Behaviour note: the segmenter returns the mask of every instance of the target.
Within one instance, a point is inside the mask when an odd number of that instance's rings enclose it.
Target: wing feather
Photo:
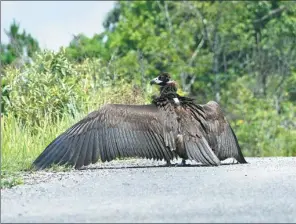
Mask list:
[[[105,139],[106,137],[105,129],[105,125],[100,125],[99,129],[96,129],[99,131],[98,135],[99,133],[99,137],[100,141],[99,139],[100,146],[99,151],[100,149],[100,155],[101,159],[103,162],[107,161],[107,156],[105,151],[106,143]]]
[[[40,159],[38,161],[34,161],[36,162],[36,165],[40,165],[46,161],[46,159],[48,159],[50,155],[52,155],[54,152],[55,154],[60,151],[54,151],[50,150],[53,148],[57,148],[58,147],[61,140],[66,138],[64,137],[66,136],[59,135],[61,136],[59,136],[54,140],[56,141],[52,141],[47,147],[39,156]]]
[[[148,143],[147,145],[147,140],[146,142],[143,136],[142,132],[136,131],[136,134],[134,134],[138,137],[136,139],[135,137],[136,143],[136,144],[139,149],[142,153],[147,159],[151,159],[152,158],[151,155],[151,151],[150,151],[151,149],[149,145]],[[146,153],[144,152],[143,154],[143,151],[145,151],[145,148],[147,152]]]
[[[128,145],[126,146],[127,150],[127,152],[132,152],[128,155],[134,155],[139,157],[141,156],[139,151],[135,145],[133,133],[131,130],[127,129],[125,129],[125,131],[127,138]]]
[[[89,165],[92,161],[93,154],[95,153],[95,148],[96,140],[94,139],[95,133],[96,132],[92,131],[89,136],[88,139],[88,143],[89,143],[88,147],[88,151],[86,152],[85,159],[83,165],[85,166]]]
[[[112,134],[113,130],[113,128],[108,128],[107,131],[107,138],[106,140],[108,144],[108,147],[106,148],[110,149],[108,151],[110,154],[110,161],[114,159],[116,156],[117,154],[119,158],[120,156],[120,154],[116,153],[116,151],[114,143]]]
[[[164,142],[162,124],[157,117],[159,114],[157,107],[153,105],[134,106],[130,105],[105,105],[100,109],[91,113],[54,139],[37,158],[32,165],[37,169],[43,169],[54,164],[69,164],[77,168],[96,162],[100,159],[104,162],[109,161],[121,157],[129,157],[136,156],[145,158],[164,159],[169,160],[173,158],[173,154],[170,149],[164,146]]]
[[[189,159],[194,160],[202,163],[206,165],[219,165],[220,161],[214,153],[212,149],[208,144],[205,138],[204,124],[201,124],[200,120],[202,117],[200,116],[201,112],[194,114],[195,111],[191,111],[191,107],[186,108],[180,108],[176,111],[178,115],[179,119],[179,125],[180,133],[184,138],[184,144],[185,150]]]
[[[158,143],[158,141],[155,137],[153,133],[153,131],[152,133],[149,129],[149,131],[144,133],[147,135],[147,139],[151,139],[151,141],[149,141],[152,146],[151,149],[152,147],[153,159],[159,160],[158,159],[162,157],[159,154],[158,156],[158,152],[160,147]]]
[[[205,123],[207,123],[209,128],[206,130],[207,134],[205,136],[210,146],[221,161],[232,157],[236,159],[240,163],[247,163],[242,153],[235,134],[223,113],[218,103],[214,102],[215,101],[211,101],[206,104],[201,106],[201,107],[205,114]]]
[[[55,161],[59,161],[58,163],[59,165],[63,165],[67,163],[68,163],[69,158],[72,157],[73,153],[73,146],[76,146],[79,139],[77,138],[69,137],[71,138],[66,139],[65,142],[66,140],[68,144],[66,144],[66,143],[62,145],[66,146],[66,145],[68,146],[64,148],[66,149],[65,150],[61,155],[61,156],[60,160],[58,156],[56,157],[53,156],[51,160],[47,160],[46,162],[48,162],[42,167],[44,168],[48,166]],[[59,152],[59,150],[57,149],[50,149],[53,151]]]
[[[122,149],[121,151],[118,147],[117,139],[119,138],[119,134],[118,133],[117,128],[112,128],[111,134],[114,147],[115,151],[114,159],[115,158],[117,157],[117,154],[119,158],[123,158],[124,157],[123,154]]]
[[[154,145],[153,141],[150,141],[149,135],[149,131],[147,132],[143,132],[143,136],[142,138],[143,140],[141,141],[145,142],[145,140],[145,139],[149,141],[146,141],[147,142],[150,153],[150,159],[154,159],[157,158],[156,153],[155,155],[155,151],[157,151],[157,149]]]
[[[66,149],[65,145],[60,143],[63,141],[67,141],[68,140],[64,137],[66,136],[59,136],[56,141],[51,143],[46,149],[46,151],[40,155],[40,159],[41,160],[37,161],[37,165],[40,166],[44,167],[51,163],[56,158],[58,158],[65,153]],[[58,150],[53,150],[53,149],[57,149]]]
[[[202,137],[201,140],[201,144],[203,148],[203,150],[201,150],[201,152],[208,162],[209,164],[214,165],[218,165],[220,164],[220,160],[218,158],[211,149],[208,143],[204,137]]]
[[[120,146],[119,146],[122,151],[124,157],[128,157],[128,156],[133,154],[131,148],[127,147],[128,146],[128,142],[126,138],[127,136],[125,130],[126,129],[120,129],[119,127],[118,131]]]
[[[196,139],[188,140],[185,141],[185,146],[187,154],[189,159],[194,160],[203,164],[208,165],[213,165],[215,166],[220,164],[220,161],[208,145],[206,141],[202,139],[198,140],[197,142]]]
[[[89,148],[88,149],[89,145],[89,136],[91,135],[91,131],[89,134],[84,134],[82,135],[83,137],[81,141],[82,141],[80,149],[78,154],[77,152],[77,158],[75,162],[76,166],[79,167],[83,166],[83,165],[85,161],[86,153],[88,152]]]
[[[74,165],[76,164],[80,154],[83,149],[82,149],[84,145],[83,145],[84,143],[85,133],[81,133],[77,138],[78,138],[77,146],[76,150],[74,150],[72,155],[69,160],[69,164]]]
[[[100,151],[99,140],[98,131],[94,131],[93,133],[94,133],[93,143],[94,143],[92,158],[91,163],[93,163],[97,162],[97,161],[100,157]]]

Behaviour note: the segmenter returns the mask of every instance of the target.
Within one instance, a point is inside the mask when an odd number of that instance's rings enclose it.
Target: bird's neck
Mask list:
[[[160,96],[154,96],[152,102],[157,105],[159,106],[162,105],[162,106],[167,104],[168,103],[180,104],[180,102],[178,99],[179,95],[177,93],[177,89],[175,84],[168,84],[166,85],[161,87],[160,90]]]
[[[171,83],[166,85],[161,87],[160,90],[160,96],[162,97],[166,97],[171,98],[178,97],[176,84],[175,83]]]
[[[164,105],[168,103],[172,103],[176,105],[185,105],[193,103],[194,99],[190,98],[191,97],[180,96],[177,92],[177,88],[175,83],[170,83],[160,88],[160,96],[155,96],[151,97],[153,98],[152,102],[157,105]]]

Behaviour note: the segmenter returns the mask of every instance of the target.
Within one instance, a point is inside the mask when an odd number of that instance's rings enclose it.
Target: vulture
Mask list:
[[[206,104],[196,104],[192,98],[181,96],[177,93],[177,86],[176,82],[170,79],[170,75],[164,72],[150,82],[151,85],[155,84],[160,86],[160,95],[152,97],[152,104],[142,105],[106,104],[99,109],[90,113],[84,118],[54,139],[35,160],[32,165],[37,170],[48,168],[53,164],[62,165],[70,165],[76,169],[86,166],[92,163],[96,163],[99,159],[103,162],[109,161],[119,158],[135,157],[166,161],[167,165],[171,165],[170,161],[179,157],[183,159],[181,165],[185,165],[185,160],[192,160],[210,166],[218,166],[224,160],[228,158],[234,158],[239,163],[247,163],[242,153],[236,136],[234,132],[223,113],[218,103],[211,101]]]

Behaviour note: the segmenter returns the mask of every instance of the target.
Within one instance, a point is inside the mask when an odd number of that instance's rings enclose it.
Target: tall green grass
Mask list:
[[[19,120],[9,115],[2,118],[1,126],[2,130],[2,157],[1,165],[2,171],[10,172],[26,170],[30,168],[31,164],[50,142],[81,118],[84,114],[76,114],[75,117],[67,115],[63,116],[62,118],[58,118],[58,121],[54,124],[48,121],[45,116],[40,127],[37,127],[37,130],[33,133],[31,129],[30,123],[26,124],[22,124]]]

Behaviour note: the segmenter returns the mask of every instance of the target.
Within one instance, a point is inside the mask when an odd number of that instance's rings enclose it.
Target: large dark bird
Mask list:
[[[204,105],[195,104],[191,98],[179,96],[177,93],[176,83],[171,80],[168,73],[162,73],[150,83],[160,85],[160,96],[153,98],[152,104],[148,105],[135,105],[107,104],[98,110],[93,112],[67,130],[50,143],[33,163],[33,167],[37,169],[43,169],[53,164],[69,164],[78,168],[97,162],[99,158],[103,162],[112,160],[116,158],[131,157],[139,157],[160,160],[165,160],[169,165],[171,160],[178,156],[182,158],[182,164],[186,159],[194,160],[203,164],[216,166],[220,164],[220,161],[231,157],[236,159],[240,163],[246,163],[241,151],[236,137],[233,131],[222,112],[220,107],[216,102],[212,101]]]

